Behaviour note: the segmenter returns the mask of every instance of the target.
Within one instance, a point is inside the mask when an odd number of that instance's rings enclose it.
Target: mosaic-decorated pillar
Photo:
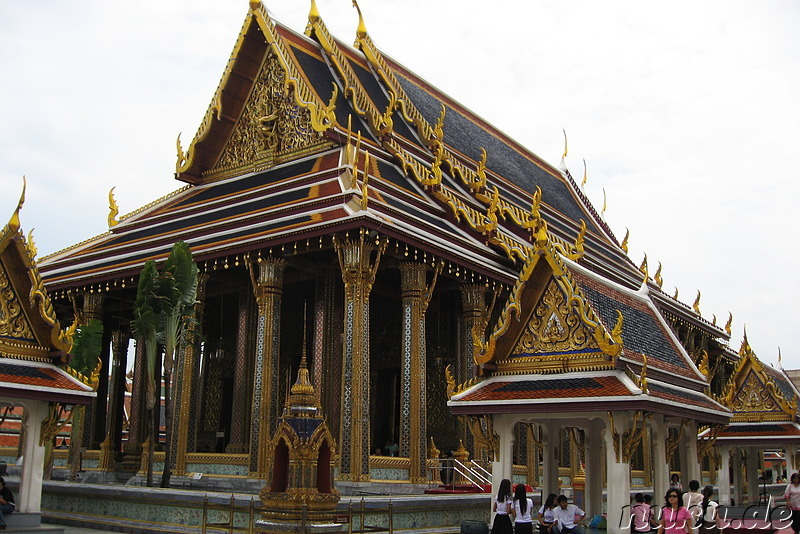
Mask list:
[[[258,307],[258,317],[256,339],[256,352],[253,387],[252,421],[250,437],[250,471],[256,478],[266,478],[269,461],[267,446],[274,432],[278,415],[278,386],[280,343],[280,314],[283,280],[286,262],[283,258],[269,257],[259,259],[250,265],[251,278]]]
[[[376,243],[369,239],[362,231],[357,239],[336,239],[334,243],[338,256],[345,288],[344,311],[344,340],[342,370],[342,383],[340,433],[340,479],[352,481],[368,481],[370,477],[369,466],[370,432],[370,411],[369,297],[382,253],[386,246],[385,242]],[[372,256],[374,251],[376,255],[373,263]]]
[[[146,361],[145,342],[141,339],[135,339],[135,350],[129,422],[128,427],[128,437],[123,449],[124,453],[123,468],[127,470],[138,470],[140,464],[142,448],[142,442],[147,439],[147,433],[145,427],[147,417],[145,401],[146,383]]]
[[[250,414],[248,408],[251,405],[249,401],[249,377],[253,374],[249,372],[248,345],[247,341],[250,297],[251,292],[242,290],[239,295],[237,314],[237,327],[234,378],[231,418],[230,441],[225,451],[229,453],[245,453],[248,449],[248,439],[247,432],[249,428],[248,421]]]
[[[202,313],[204,306],[206,284],[210,275],[206,273],[198,273],[198,282],[195,307],[195,321],[190,321],[184,342],[179,349],[179,359],[175,367],[174,396],[172,436],[172,459],[174,463],[170,466],[174,475],[180,476],[186,474],[186,454],[191,451],[190,444],[191,438],[196,432],[192,410],[197,380],[198,353],[200,352],[200,332],[202,321]]]
[[[100,440],[105,437],[105,427],[108,386],[109,364],[109,339],[104,327],[102,347],[100,357],[102,363],[96,397],[87,408],[84,420],[83,445],[90,449],[99,445]],[[99,291],[91,290],[83,293],[82,325],[88,325],[91,320],[103,321],[105,294]]]
[[[462,302],[464,331],[462,337],[462,352],[463,356],[456,371],[459,383],[463,383],[473,378],[475,365],[473,358],[473,328],[481,323],[483,316],[486,311],[486,304],[485,297],[486,289],[484,285],[478,284],[468,284],[460,286]]]
[[[106,436],[101,446],[101,453],[100,468],[106,470],[115,468],[113,459],[114,453],[120,450],[121,442],[125,387],[125,375],[127,364],[127,354],[130,337],[128,333],[120,330],[114,330],[111,335],[112,343],[112,359],[110,384],[108,402],[108,414],[106,428]]]
[[[200,370],[204,368],[202,361],[205,355],[201,348],[200,341],[203,337],[204,311],[205,313],[207,283],[210,277],[209,272],[199,272],[198,277],[198,282],[195,309],[196,331],[195,342],[192,349],[193,362],[192,367],[192,378],[191,387],[187,389],[190,396],[186,452],[197,452],[197,434],[202,425],[200,419],[202,411],[203,389],[203,382]]]
[[[400,456],[410,458],[410,482],[423,484],[426,480],[427,453],[426,440],[427,425],[426,420],[426,343],[425,314],[435,285],[436,274],[429,288],[427,284],[427,266],[419,263],[405,262],[400,264],[402,298],[403,334],[401,346],[402,362],[400,452]]]
[[[340,288],[339,273],[333,270],[326,270],[324,276],[317,280],[314,314],[314,335],[313,378],[315,382],[315,389],[322,400],[322,405],[326,407],[328,426],[334,435],[339,436],[341,400],[342,360],[343,352],[342,347],[343,301]]]

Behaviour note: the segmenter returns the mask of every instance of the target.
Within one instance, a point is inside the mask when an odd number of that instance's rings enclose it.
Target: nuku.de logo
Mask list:
[[[773,531],[791,527],[791,510],[785,505],[772,506],[774,497],[770,495],[766,505],[750,505],[740,512],[724,505],[719,505],[717,509],[721,529],[729,528],[734,529],[746,528],[750,530],[760,529]],[[624,505],[622,509],[619,527],[623,528],[632,529],[633,516],[628,512],[632,505]],[[698,526],[698,519],[702,514],[701,506],[697,505],[690,509],[693,522],[693,528],[696,532]],[[651,514],[660,522],[663,512],[663,507],[656,505],[651,505]],[[678,524],[678,529],[686,526]]]

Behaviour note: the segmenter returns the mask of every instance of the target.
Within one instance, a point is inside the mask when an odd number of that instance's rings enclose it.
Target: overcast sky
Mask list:
[[[568,167],[579,182],[585,158],[588,168],[587,194],[599,211],[607,194],[606,220],[619,239],[630,229],[630,257],[638,265],[646,251],[652,272],[661,261],[665,290],[691,305],[700,289],[703,316],[724,324],[729,311],[734,314],[732,347],[738,351],[745,323],[750,343],[762,360],[776,365],[779,345],[784,368],[800,368],[800,289],[797,246],[800,130],[800,3],[787,1],[620,2],[574,1],[361,0],[370,37],[387,53],[551,163],[559,164],[565,129],[569,140]],[[95,0],[20,2],[4,1],[0,3],[0,213],[4,225],[16,205],[24,173],[28,180],[27,200],[22,212],[23,231],[33,229],[40,256],[105,232],[109,188],[113,187],[123,215],[183,185],[174,180],[175,139],[180,131],[187,147],[216,88],[249,6],[247,0],[149,0],[132,3]],[[349,44],[354,39],[358,15],[347,0],[318,0],[319,12],[334,34]],[[266,4],[276,19],[297,31],[304,31],[309,4],[299,0],[271,0]]]

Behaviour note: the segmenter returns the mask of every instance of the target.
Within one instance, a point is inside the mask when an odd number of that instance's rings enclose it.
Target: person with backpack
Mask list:
[[[651,523],[651,517],[652,511],[650,507],[645,503],[645,499],[643,493],[637,493],[634,498],[635,503],[631,508],[631,515],[632,523],[631,528],[633,533],[643,534],[648,533],[652,530]]]
[[[721,531],[720,518],[718,514],[718,503],[710,499],[714,491],[712,486],[708,485],[703,488],[702,493],[703,499],[700,505],[701,514],[698,518],[698,522],[700,526],[699,531],[700,534],[719,534]]]

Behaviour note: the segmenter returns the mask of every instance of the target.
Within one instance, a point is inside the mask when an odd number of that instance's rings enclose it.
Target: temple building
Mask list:
[[[138,277],[146,260],[163,261],[176,241],[188,242],[200,270],[194,341],[182,346],[175,369],[171,454],[165,456],[163,440],[155,444],[157,464],[169,463],[173,474],[262,481],[270,479],[275,455],[269,447],[301,363],[304,324],[309,324],[309,379],[335,442],[335,483],[343,494],[360,485],[378,482],[418,489],[439,480],[435,450],[456,451],[462,442],[471,458],[494,463],[494,478],[511,478],[554,492],[585,480],[585,508],[594,514],[602,511],[602,486],[611,479],[627,482],[608,486],[609,525],[615,520],[631,486],[665,489],[670,471],[698,479],[717,476],[710,461],[720,429],[737,421],[728,379],[747,357],[729,350],[731,319],[724,327],[701,317],[698,298],[691,306],[662,291],[661,267],[653,274],[627,256],[628,235],[618,240],[565,168],[552,166],[380,51],[372,41],[360,12],[354,48],[330,34],[313,0],[304,35],[273,21],[262,2],[250,2],[241,32],[195,137],[184,148],[179,137],[175,178],[183,184],[178,190],[122,217],[111,194],[107,232],[45,257],[39,267],[61,323],[100,321],[103,337],[98,398],[86,414],[84,468],[134,475],[146,466],[145,351],[130,331]],[[126,367],[134,368],[129,414],[125,417]]]

